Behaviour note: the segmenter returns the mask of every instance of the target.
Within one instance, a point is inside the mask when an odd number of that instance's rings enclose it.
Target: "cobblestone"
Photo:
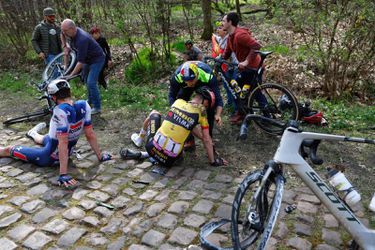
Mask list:
[[[56,186],[56,171],[52,168],[37,168],[33,165],[5,158],[0,158],[0,249],[47,249],[51,250],[72,249],[76,250],[101,249],[118,250],[122,249],[201,250],[198,235],[202,226],[207,222],[224,218],[230,219],[233,199],[238,185],[246,175],[231,170],[223,171],[206,166],[195,167],[195,165],[171,167],[164,176],[150,172],[153,167],[147,162],[114,160],[108,163],[96,165],[97,160],[87,144],[84,142],[79,144],[81,155],[85,157],[84,161],[72,160],[79,167],[69,169],[75,177],[80,178],[80,187],[72,191]],[[324,250],[347,249],[349,241],[338,222],[312,193],[306,187],[297,185],[292,187],[285,185],[281,210],[272,236],[266,249],[313,249]],[[226,225],[210,236],[209,241],[229,247],[231,241],[230,234],[230,225]],[[362,205],[354,210],[366,224],[371,222],[362,217],[367,213]],[[21,134],[9,133],[6,140],[23,139]],[[289,214],[284,211],[285,207],[292,204],[297,205],[296,210]],[[113,210],[101,205],[97,201],[103,202],[114,206]],[[0,144],[5,134],[0,132]]]

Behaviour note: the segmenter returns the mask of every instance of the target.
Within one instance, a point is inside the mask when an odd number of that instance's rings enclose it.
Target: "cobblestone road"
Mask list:
[[[245,176],[231,176],[220,168],[213,168],[206,166],[195,168],[181,166],[170,169],[165,176],[153,173],[151,163],[115,160],[98,165],[96,160],[85,140],[81,140],[78,147],[83,160],[73,160],[76,167],[71,169],[72,174],[80,180],[81,186],[73,191],[64,190],[56,185],[57,168],[41,168],[7,158],[0,159],[0,249],[129,249],[133,250],[154,249],[200,249],[198,235],[201,226],[212,219],[229,218],[234,194],[240,181]],[[321,205],[319,200],[304,186],[286,190],[280,220],[271,240],[269,249],[345,249],[350,239],[347,233],[341,230],[337,221]],[[0,136],[0,145],[15,144],[33,144],[24,137],[24,133],[16,133],[11,130],[2,130]],[[214,242],[229,242],[229,238],[220,234],[215,234],[210,238]],[[286,214],[283,209],[289,204],[294,204],[298,207],[292,214]],[[115,206],[114,210],[98,205],[98,201]],[[357,215],[363,216],[362,208],[358,210]]]

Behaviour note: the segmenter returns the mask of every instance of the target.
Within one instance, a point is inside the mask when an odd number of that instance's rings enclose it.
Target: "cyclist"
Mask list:
[[[208,156],[209,162],[212,166],[219,166],[228,164],[225,160],[219,157],[215,158],[212,140],[208,128],[209,127],[206,115],[206,109],[215,105],[215,95],[206,85],[197,89],[196,93],[190,102],[180,99],[176,100],[173,104],[165,117],[165,119],[161,124],[161,114],[154,109],[145,120],[142,128],[139,134],[134,134],[130,137],[136,146],[140,148],[147,132],[148,138],[146,141],[146,152],[139,152],[135,153],[126,149],[121,149],[120,154],[124,159],[145,158],[150,156],[159,163],[164,166],[171,167],[182,155],[184,142],[192,132],[196,136],[202,140]]]
[[[82,131],[84,131],[86,138],[99,161],[106,161],[111,159],[112,157],[109,153],[101,152],[98,145],[96,136],[91,123],[91,109],[87,102],[82,100],[74,102],[71,97],[70,86],[66,80],[60,79],[52,80],[46,90],[56,104],[50,122],[49,133],[44,136],[38,133],[47,126],[44,122],[37,125],[28,132],[27,136],[33,139],[35,143],[43,145],[40,147],[32,147],[16,146],[0,147],[0,157],[12,157],[35,164],[42,167],[59,164],[60,168],[59,172],[60,174],[58,180],[59,184],[65,187],[74,187],[78,182],[68,174],[68,158],[72,153]]]
[[[261,59],[259,55],[255,51],[260,49],[261,45],[252,37],[251,32],[247,29],[238,27],[239,17],[237,13],[231,12],[224,16],[222,20],[223,29],[227,31],[229,35],[226,48],[223,54],[223,59],[228,59],[231,55],[233,51],[239,62],[238,66],[240,71],[240,75],[237,80],[241,89],[245,83],[251,85],[251,89],[255,87],[254,77],[257,72],[253,69],[257,69],[260,63]],[[255,96],[257,101],[260,105],[266,105],[267,101],[265,97],[258,91]],[[237,115],[232,117],[230,121],[234,123],[239,122],[243,119],[244,115],[238,112]]]
[[[203,56],[202,52],[199,48],[195,46],[191,40],[187,40],[185,43],[185,49],[186,49],[184,53],[184,61],[201,61],[203,60]]]
[[[176,99],[181,98],[187,101],[189,100],[194,91],[203,86],[208,86],[210,90],[214,93],[216,101],[215,106],[208,108],[207,113],[207,117],[208,119],[210,136],[212,137],[212,132],[215,120],[220,126],[222,124],[221,115],[223,107],[223,101],[221,96],[220,91],[216,78],[212,73],[211,68],[206,64],[202,62],[196,61],[190,61],[182,64],[177,69],[170,80],[169,99],[169,104],[172,105]]]
[[[39,58],[45,61],[46,65],[57,55],[62,52],[60,38],[61,30],[59,26],[55,22],[55,12],[53,8],[47,7],[43,11],[44,20],[39,23],[34,29],[32,36],[32,45]]]

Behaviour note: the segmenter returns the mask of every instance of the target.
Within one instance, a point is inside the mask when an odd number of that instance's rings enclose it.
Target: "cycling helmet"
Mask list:
[[[55,79],[50,82],[47,88],[47,91],[49,95],[53,95],[55,94],[62,89],[70,89],[70,86],[68,82],[64,79]]]
[[[196,93],[202,95],[203,99],[208,100],[209,102],[209,107],[212,108],[214,107],[215,103],[215,94],[211,91],[209,87],[205,86],[202,86],[196,90]]]
[[[186,40],[185,43],[185,45],[193,45],[193,41],[191,40]]]
[[[304,121],[310,124],[312,124],[321,125],[322,123],[323,117],[323,113],[320,111],[311,111],[310,113],[305,115],[302,119]]]
[[[182,76],[182,80],[185,81],[190,81],[195,79],[198,75],[198,68],[196,64],[191,62],[185,62],[182,67],[180,71],[180,73]]]
[[[283,94],[279,99],[279,101],[280,109],[283,110],[289,109],[291,106],[291,101],[289,97],[285,94]]]

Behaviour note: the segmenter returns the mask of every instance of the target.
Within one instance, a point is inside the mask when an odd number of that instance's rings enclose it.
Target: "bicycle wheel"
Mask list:
[[[255,247],[259,249],[264,249],[270,237],[281,205],[283,188],[284,186],[284,179],[281,174],[276,175],[272,173],[266,181],[263,187],[259,187],[264,174],[261,169],[250,174],[243,180],[238,189],[235,196],[232,207],[232,213],[231,218],[232,222],[231,227],[232,241],[234,249],[246,249],[251,246]],[[258,198],[254,200],[253,195],[257,192],[259,192]]]
[[[289,120],[298,120],[299,110],[298,106],[298,102],[296,98],[290,90],[283,86],[278,84],[272,83],[265,83],[255,88],[250,95],[248,101],[248,108],[251,113],[261,115],[270,118],[278,120],[286,125]],[[266,132],[270,134],[276,135],[280,135],[283,133],[283,129],[262,121],[254,121],[257,126]]]
[[[30,113],[14,118],[9,119],[3,122],[4,125],[7,126],[13,124],[22,122],[27,121],[31,121],[36,119],[40,117],[43,117],[52,113],[46,107],[46,109]]]
[[[64,69],[64,52],[63,52],[59,54],[51,61],[48,64],[44,70],[42,74],[42,77],[43,81],[51,80],[55,79],[60,76],[65,75],[71,72],[73,69],[76,63],[76,56],[75,52],[72,51],[69,53],[67,65],[66,69]]]

